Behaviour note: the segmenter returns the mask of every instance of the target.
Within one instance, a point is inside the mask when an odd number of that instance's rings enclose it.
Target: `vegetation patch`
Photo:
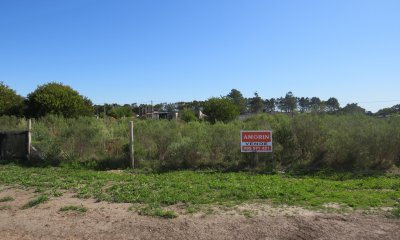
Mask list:
[[[398,204],[398,205],[394,207],[392,211],[392,215],[396,218],[400,218],[400,204]]]
[[[5,202],[14,201],[14,198],[9,196],[4,197],[0,198],[0,202]]]
[[[48,196],[46,195],[41,195],[36,198],[30,201],[26,204],[23,207],[22,205],[22,209],[26,209],[31,208],[35,206],[45,202],[49,200]]]
[[[198,207],[209,205],[226,205],[233,206],[246,202],[257,201],[275,204],[281,204],[324,209],[327,205],[334,203],[344,208],[355,209],[364,209],[384,207],[393,207],[397,205],[397,199],[400,199],[400,176],[362,176],[349,174],[329,173],[322,173],[311,175],[294,176],[281,174],[257,174],[238,172],[225,173],[208,171],[177,171],[157,174],[151,173],[140,173],[128,171],[117,173],[57,167],[37,168],[28,168],[12,165],[0,165],[0,184],[8,186],[17,185],[32,188],[41,189],[45,192],[62,191],[74,191],[78,197],[87,198],[93,198],[102,201],[150,205],[141,210],[142,214],[164,215],[161,206],[168,206],[180,203],[184,203],[187,207],[186,212],[195,212]],[[42,195],[25,206],[30,207],[48,200],[47,195]]]
[[[63,212],[70,211],[74,211],[78,212],[83,213],[87,212],[87,208],[82,206],[68,205],[66,206],[65,206],[59,209],[59,211]]]
[[[262,113],[244,120],[224,121],[223,117],[216,117],[215,124],[199,121],[173,121],[133,119],[135,127],[135,167],[156,172],[188,169],[192,170],[207,169],[227,171],[278,172],[314,172],[323,169],[345,170],[355,172],[385,172],[386,170],[400,167],[399,157],[400,135],[400,117],[380,118],[358,114],[331,113],[321,114],[298,113],[288,114],[268,114]],[[92,117],[65,118],[58,116],[48,115],[41,118],[33,120],[32,143],[36,150],[28,164],[35,165],[68,165],[75,168],[84,168],[96,170],[123,169],[129,167],[129,140],[127,136],[131,119],[97,119]],[[253,153],[245,154],[240,152],[240,130],[263,130],[273,130],[273,153],[259,153],[257,161]],[[26,124],[24,119],[4,116],[0,116],[0,129],[13,130],[24,128]]]
[[[177,216],[177,215],[174,211],[170,210],[165,210],[159,206],[155,205],[147,205],[149,206],[142,207],[138,209],[138,211],[139,215],[150,216],[164,218],[176,218]]]
[[[9,206],[0,206],[0,210],[9,210],[12,208]]]

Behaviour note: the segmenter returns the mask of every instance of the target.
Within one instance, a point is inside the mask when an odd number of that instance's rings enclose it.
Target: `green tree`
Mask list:
[[[312,112],[321,112],[323,109],[323,105],[324,105],[320,98],[316,97],[312,97],[310,100],[310,107]]]
[[[366,114],[366,110],[358,105],[357,103],[350,103],[345,106],[345,107],[340,110],[341,113],[348,114]]]
[[[252,97],[249,102],[250,110],[253,113],[258,113],[263,112],[264,108],[264,103],[263,99],[259,96],[257,92],[256,93],[255,91],[253,99]]]
[[[381,109],[377,112],[376,111],[375,115],[380,116],[386,116],[400,114],[400,104],[396,104],[398,105],[395,105],[389,108],[385,108]]]
[[[204,103],[204,111],[203,111],[207,116],[208,121],[212,122],[210,123],[214,123],[217,121],[228,122],[235,119],[235,118],[239,116],[240,113],[238,108],[237,107],[230,99],[222,97],[223,98],[213,98],[207,99],[209,100]]]
[[[339,110],[340,109],[340,105],[337,99],[333,97],[329,98],[326,102],[326,107],[328,112],[334,112]]]
[[[197,119],[195,115],[195,112],[193,110],[189,109],[186,108],[186,109],[181,110],[179,114],[181,119],[182,120],[186,122],[196,121]]]
[[[115,118],[130,117],[131,117],[133,112],[131,106],[127,104],[123,106],[117,106],[113,108],[112,109],[110,115]]]
[[[246,110],[246,101],[242,94],[239,90],[235,89],[232,89],[231,91],[226,97],[232,101],[237,107],[239,109],[240,113],[244,113]]]
[[[264,102],[265,107],[266,111],[267,112],[271,113],[275,112],[276,104],[276,100],[273,98],[269,99],[266,99]]]
[[[292,113],[296,110],[297,106],[297,99],[293,94],[292,92],[288,92],[285,96],[285,104],[286,112],[290,112]]]
[[[310,99],[307,97],[300,97],[302,98],[298,98],[298,103],[300,110],[300,112],[305,113],[303,112],[308,112],[310,108]]]
[[[24,102],[22,97],[17,94],[16,94],[15,90],[14,90],[10,88],[2,82],[0,82],[0,115],[12,115],[21,116],[23,112]]]
[[[27,99],[28,111],[28,115],[31,117],[40,117],[49,114],[61,115],[65,117],[70,117],[87,116],[93,114],[94,110],[92,106],[92,102],[87,98],[81,95],[70,87],[60,83],[52,82],[40,86],[33,92],[28,95]]]

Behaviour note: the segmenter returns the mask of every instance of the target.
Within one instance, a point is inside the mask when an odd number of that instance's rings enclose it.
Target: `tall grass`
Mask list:
[[[327,115],[299,114],[294,116],[261,114],[244,121],[210,124],[206,122],[189,122],[158,120],[142,120],[134,119],[135,143],[135,159],[138,167],[161,170],[210,168],[222,170],[237,170],[286,171],[303,169],[308,170],[327,168],[362,171],[377,170],[384,170],[400,164],[400,118],[380,119],[363,115]],[[40,150],[43,159],[53,164],[77,164],[100,169],[113,168],[123,168],[129,166],[128,155],[128,120],[98,119],[88,117],[76,119],[69,119],[53,116],[50,116],[33,121],[33,145]],[[268,129],[273,131],[274,153],[260,153],[257,162],[253,153],[240,153],[240,133],[241,129],[247,130]],[[0,117],[1,129],[21,128],[24,124],[23,120],[9,117]]]

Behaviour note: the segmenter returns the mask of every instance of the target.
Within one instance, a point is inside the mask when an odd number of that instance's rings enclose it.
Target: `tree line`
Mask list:
[[[367,111],[356,103],[351,103],[341,108],[338,100],[334,97],[322,101],[319,97],[297,97],[292,92],[288,92],[285,96],[276,98],[264,99],[255,92],[253,97],[245,98],[241,92],[236,89],[232,89],[227,95],[218,97],[212,97],[205,101],[199,101],[168,103],[161,103],[153,105],[145,104],[128,104],[122,105],[114,103],[112,104],[94,105],[92,101],[67,85],[60,83],[52,82],[38,86],[34,91],[30,93],[25,98],[19,95],[12,89],[2,82],[0,82],[0,115],[13,115],[21,117],[38,118],[49,114],[60,115],[68,118],[75,117],[96,115],[100,117],[109,116],[116,118],[136,116],[140,116],[144,109],[150,109],[154,111],[173,112],[179,112],[181,119],[188,122],[196,120],[196,114],[200,111],[207,115],[207,120],[213,123],[218,121],[227,122],[236,118],[240,115],[253,114],[264,112],[272,114],[279,112],[283,113],[292,114],[296,112],[305,113],[322,113],[335,114],[358,113],[372,115],[372,113]],[[400,103],[390,108],[385,108],[378,111],[375,115],[380,116],[386,116],[396,114],[400,114]]]

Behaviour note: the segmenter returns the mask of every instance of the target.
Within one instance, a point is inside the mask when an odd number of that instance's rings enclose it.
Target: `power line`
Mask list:
[[[377,101],[370,101],[356,102],[359,103],[377,103],[392,102],[400,102],[400,100],[381,100]]]

